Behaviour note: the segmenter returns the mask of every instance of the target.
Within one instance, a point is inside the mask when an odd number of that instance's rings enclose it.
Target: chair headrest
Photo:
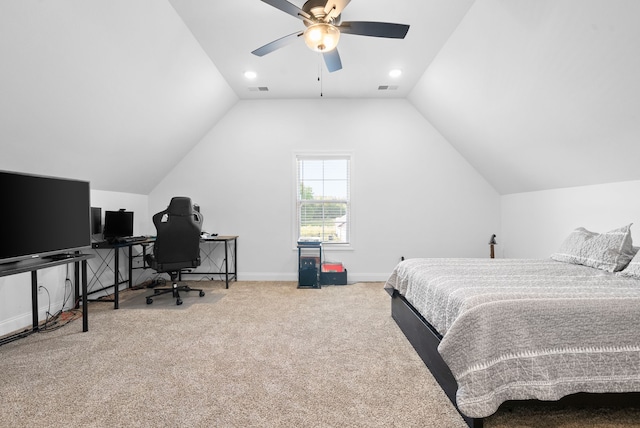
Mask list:
[[[190,197],[173,197],[167,209],[167,212],[169,215],[186,216],[193,214],[193,209]]]

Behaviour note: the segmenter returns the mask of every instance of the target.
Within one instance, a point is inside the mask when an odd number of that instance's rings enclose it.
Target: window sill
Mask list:
[[[323,243],[321,247],[323,251],[353,251],[354,247],[350,244],[339,244]],[[297,245],[291,250],[297,251],[298,249]]]
[[[323,250],[336,251],[350,251],[354,249],[352,245],[350,244],[339,244],[323,243],[322,246]]]

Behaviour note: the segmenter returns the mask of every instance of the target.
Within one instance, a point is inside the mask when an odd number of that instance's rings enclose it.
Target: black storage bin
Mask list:
[[[347,285],[347,271],[346,269],[342,272],[320,272],[320,285]]]

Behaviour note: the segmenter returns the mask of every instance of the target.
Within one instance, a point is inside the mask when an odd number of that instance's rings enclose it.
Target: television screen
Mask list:
[[[133,211],[126,211],[122,209],[118,211],[105,211],[104,238],[107,239],[126,237],[133,236]]]
[[[0,188],[2,204],[0,211],[0,264],[28,258],[68,252],[90,247],[91,243],[90,226],[90,187],[88,182],[84,181],[0,171]]]

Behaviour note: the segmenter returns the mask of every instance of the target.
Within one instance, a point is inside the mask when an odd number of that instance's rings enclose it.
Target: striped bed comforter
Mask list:
[[[640,392],[640,281],[588,267],[547,260],[497,259],[409,259],[398,264],[385,285],[398,290],[443,337],[438,350],[458,382],[457,406],[468,417],[485,417],[494,413],[503,401],[524,399],[555,400],[575,392]]]

